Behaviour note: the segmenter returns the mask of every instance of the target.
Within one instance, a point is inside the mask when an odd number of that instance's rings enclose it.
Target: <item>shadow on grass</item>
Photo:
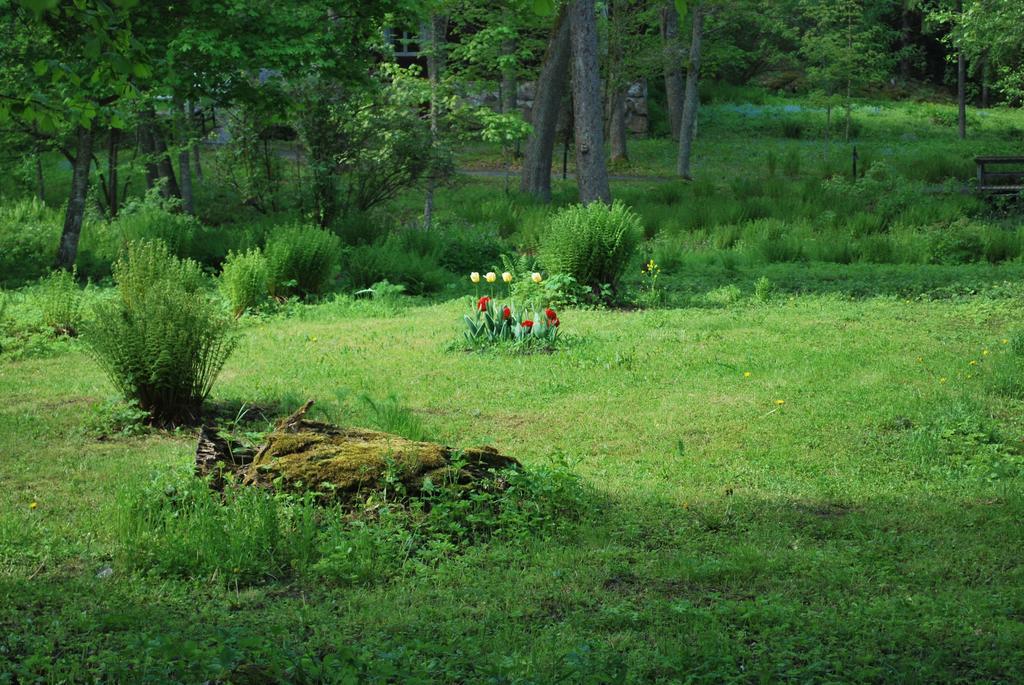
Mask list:
[[[8,609],[0,619],[0,669],[21,679],[229,680],[235,682],[331,682],[354,673],[365,680],[435,682],[774,682],[787,679],[803,682],[1014,682],[1024,675],[1024,607],[1019,560],[1024,504],[1018,495],[971,498],[771,499],[738,493],[685,506],[669,501],[607,501],[576,529],[575,538],[525,539],[489,544],[428,569],[368,588],[336,588],[280,582],[240,590],[181,580],[152,583],[116,568],[111,578],[99,579],[87,564],[32,580],[0,580],[0,596]]]

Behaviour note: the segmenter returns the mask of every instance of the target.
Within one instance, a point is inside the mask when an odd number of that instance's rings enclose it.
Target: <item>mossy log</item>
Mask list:
[[[208,427],[201,430],[196,455],[196,473],[201,476],[211,475],[211,487],[224,488],[225,474],[232,473],[234,482],[249,486],[315,492],[342,500],[385,489],[394,489],[400,484],[407,495],[419,494],[428,480],[436,486],[448,483],[468,484],[493,477],[493,470],[520,466],[519,462],[488,447],[459,450],[435,443],[414,441],[387,433],[356,428],[343,428],[306,419],[305,414],[311,405],[311,400],[294,414],[281,421],[254,455],[223,439]]]

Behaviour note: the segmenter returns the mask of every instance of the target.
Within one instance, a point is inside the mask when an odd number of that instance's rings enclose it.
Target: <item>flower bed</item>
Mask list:
[[[530,349],[553,349],[559,340],[561,322],[556,311],[549,307],[541,309],[528,302],[515,302],[511,295],[512,274],[508,272],[501,274],[506,290],[504,302],[494,298],[494,284],[498,281],[495,272],[488,272],[483,278],[490,290],[490,294],[476,296],[469,302],[470,310],[463,318],[465,324],[464,337],[472,348],[506,345]],[[481,279],[479,272],[473,272],[470,277],[472,282],[479,287]],[[543,279],[540,273],[534,273],[530,276],[535,283],[541,283]]]

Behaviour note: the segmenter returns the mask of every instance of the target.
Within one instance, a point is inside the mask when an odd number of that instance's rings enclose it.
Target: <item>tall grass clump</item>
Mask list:
[[[76,336],[82,322],[81,299],[81,292],[76,282],[76,271],[56,270],[40,282],[39,302],[44,325],[49,328],[57,335]]]
[[[546,237],[541,248],[542,261],[550,272],[570,275],[579,283],[597,290],[604,284],[616,287],[637,247],[642,228],[639,216],[619,201],[609,207],[596,201],[587,206],[575,205],[567,207],[552,215]]]
[[[113,276],[117,287],[114,299],[98,303],[83,329],[84,338],[95,360],[126,399],[135,401],[159,423],[175,423],[196,418],[203,402],[235,344],[230,319],[205,291],[206,279],[197,262],[175,258],[161,241],[129,242],[122,256],[113,266]]]
[[[268,267],[266,259],[260,250],[252,249],[245,252],[230,252],[225,262],[220,281],[221,292],[227,297],[236,318],[241,316],[245,311],[254,309],[267,300],[268,294]]]
[[[277,228],[268,237],[264,252],[266,256],[270,294],[276,297],[285,297],[293,295],[321,295],[328,289],[336,273],[341,253],[341,242],[337,236],[325,230],[310,226],[291,225]]]

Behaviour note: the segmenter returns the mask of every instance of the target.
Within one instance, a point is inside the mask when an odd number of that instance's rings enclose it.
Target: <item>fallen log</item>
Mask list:
[[[323,498],[349,501],[374,492],[401,489],[403,495],[415,496],[431,485],[466,485],[485,480],[493,480],[495,470],[521,467],[519,462],[488,447],[457,450],[437,443],[413,441],[388,433],[357,428],[344,428],[307,419],[305,415],[312,404],[311,399],[293,414],[279,422],[260,447],[253,453],[217,434],[212,428],[201,429],[196,452],[195,468],[197,475],[210,478],[211,487],[220,490],[230,481],[247,486],[302,492],[313,491]]]

